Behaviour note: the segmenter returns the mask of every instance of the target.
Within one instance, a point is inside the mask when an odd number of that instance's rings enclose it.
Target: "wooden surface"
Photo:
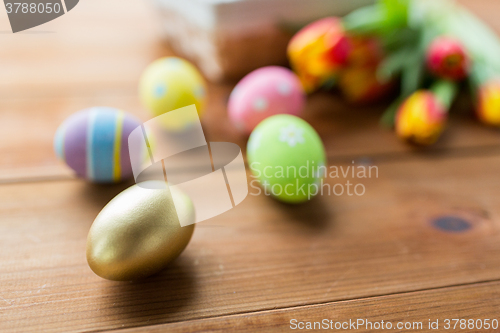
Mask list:
[[[249,196],[239,207],[198,225],[186,251],[166,271],[140,282],[119,283],[104,280],[92,274],[85,260],[86,235],[94,218],[106,203],[131,183],[108,186],[92,185],[74,177],[55,157],[51,146],[54,132],[63,119],[79,109],[97,105],[117,106],[147,121],[148,115],[137,100],[136,85],[142,69],[153,59],[170,53],[158,39],[154,10],[147,1],[85,0],[66,16],[28,32],[10,35],[6,15],[0,11],[0,106],[0,332],[93,331],[125,329],[132,332],[263,331],[290,331],[290,319],[305,321],[364,319],[372,321],[424,322],[439,320],[442,328],[444,319],[500,319],[500,132],[476,124],[466,105],[459,105],[441,142],[424,152],[399,143],[392,132],[381,130],[376,122],[383,107],[352,107],[344,104],[335,94],[321,93],[309,97],[305,118],[316,128],[324,141],[330,165],[345,166],[359,164],[378,166],[379,178],[329,180],[329,184],[348,180],[366,185],[364,196],[325,195],[301,206],[287,206],[264,196]],[[246,141],[230,126],[225,115],[225,105],[232,83],[209,87],[210,104],[202,121],[209,140],[232,141],[244,146]],[[496,18],[500,5],[494,0],[462,1],[500,31],[500,22]],[[455,224],[436,224],[437,218],[461,218],[462,228],[458,231]]]

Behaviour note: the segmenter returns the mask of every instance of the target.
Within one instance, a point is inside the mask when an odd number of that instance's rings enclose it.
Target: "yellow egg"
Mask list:
[[[147,67],[141,77],[139,85],[139,92],[143,105],[150,110],[155,117],[170,111],[194,104],[200,116],[203,111],[206,100],[206,85],[204,79],[195,66],[183,59],[175,57],[167,57],[156,60]],[[163,124],[167,129],[174,130],[183,130],[189,123],[189,119],[183,119],[179,117],[174,121],[170,120],[168,124]]]
[[[190,241],[194,228],[194,224],[182,227],[179,222],[178,214],[189,221],[195,222],[195,216],[193,204],[187,195],[180,193],[176,193],[176,205],[175,207],[169,189],[148,189],[135,185],[120,193],[106,205],[96,218],[89,232],[87,240],[87,260],[90,267],[97,275],[110,280],[123,281],[135,280],[149,276],[163,269],[169,263],[180,255]]]

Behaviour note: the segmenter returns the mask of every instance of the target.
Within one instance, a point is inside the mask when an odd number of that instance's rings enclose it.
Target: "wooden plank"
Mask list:
[[[25,181],[33,179],[64,179],[71,175],[71,171],[57,161],[52,150],[53,133],[62,120],[72,113],[84,108],[99,105],[119,107],[146,120],[151,117],[139,103],[137,96],[137,83],[142,71],[150,61],[169,52],[159,40],[155,23],[155,14],[147,2],[138,0],[123,2],[118,0],[105,2],[88,0],[79,4],[77,8],[66,15],[45,25],[20,34],[1,33],[2,45],[0,52],[0,135],[0,181]],[[310,96],[304,118],[316,128],[324,140],[328,154],[333,160],[413,152],[414,148],[410,147],[399,141],[391,131],[385,131],[378,127],[378,119],[383,107],[353,107],[346,104],[335,94],[319,93]],[[446,135],[432,150],[439,151],[450,149],[499,146],[498,132],[481,126],[468,115],[458,115],[452,119]],[[210,101],[203,120],[209,140],[234,142],[244,147],[246,141],[229,122],[226,115],[226,103],[232,84],[210,86]],[[487,12],[497,3],[482,0],[478,2],[465,2],[492,22],[497,32],[500,28]],[[1,12],[0,32],[9,29],[6,14]],[[470,111],[470,107],[463,106],[459,108]],[[36,56],[31,52],[37,50]]]
[[[110,106],[122,109],[145,121],[151,117],[135,95],[103,92],[84,97],[17,99],[4,99],[0,101],[0,122],[2,129],[0,136],[0,178],[1,182],[51,177],[69,177],[72,171],[58,161],[53,151],[53,136],[60,123],[72,113],[85,108],[96,106]],[[329,158],[333,160],[356,158],[370,156],[374,158],[404,153],[406,158],[415,152],[415,148],[399,141],[393,132],[379,128],[378,121],[382,107],[375,107],[349,110],[349,106],[342,102],[339,97],[328,93],[319,93],[310,97],[308,105],[303,117],[317,129],[324,142]],[[455,115],[443,139],[429,151],[438,152],[459,148],[490,148],[500,147],[498,132],[480,125],[468,116]],[[226,112],[226,101],[231,89],[230,85],[211,85],[209,91],[209,101],[207,109],[202,118],[208,141],[225,141],[234,142],[245,148],[247,139],[238,133],[228,120]],[[499,149],[493,149],[493,153],[498,153]]]
[[[0,38],[3,46],[0,52],[0,98],[30,98],[38,96],[48,97],[63,96],[84,96],[105,91],[112,92],[118,90],[135,93],[137,81],[141,72],[149,62],[167,52],[159,37],[157,15],[154,11],[150,2],[138,0],[130,0],[126,2],[115,0],[108,1],[88,0],[80,2],[74,10],[57,19],[28,31],[12,34],[6,12],[0,12]]]
[[[53,137],[57,128],[67,116],[81,109],[96,106],[110,106],[122,109],[145,121],[152,116],[144,109],[136,96],[105,92],[86,97],[60,98],[6,99],[0,100],[0,155],[0,182],[15,181],[25,181],[30,179],[63,178],[71,177],[72,171],[62,163],[58,161],[53,150]],[[419,150],[400,141],[393,132],[382,129],[378,124],[381,107],[351,109],[336,96],[328,93],[311,95],[304,117],[318,132],[322,138],[330,160],[335,161],[369,157],[373,159],[390,158],[419,158],[423,152],[445,153],[451,150],[462,149],[466,152],[489,149],[489,153],[500,153],[500,143],[498,131],[483,127],[470,117],[463,115],[454,115],[444,138],[428,150]],[[246,145],[246,138],[238,133],[228,120],[225,105],[231,86],[210,86],[209,104],[202,120],[208,141],[236,142],[244,149]]]
[[[7,180],[42,178],[49,176],[54,177],[67,177],[72,175],[71,170],[58,160],[53,150],[53,139],[57,128],[70,113],[94,106],[110,106],[128,110],[137,115],[138,106],[135,98],[104,94],[98,94],[87,98],[68,98],[56,99],[44,98],[23,100],[17,99],[6,99],[0,101],[0,121],[2,130],[0,132],[0,153],[2,157],[0,161],[0,179]]]
[[[309,322],[312,328],[328,330],[342,329],[342,324],[345,330],[351,329],[357,332],[366,332],[377,331],[376,327],[383,327],[378,331],[387,331],[401,327],[403,332],[427,332],[432,331],[429,327],[441,329],[435,331],[460,332],[480,331],[485,332],[498,332],[500,317],[500,281],[424,291],[376,297],[357,300],[336,302],[318,305],[265,311],[261,312],[177,323],[119,330],[124,333],[141,332],[227,332],[291,332],[289,330],[304,331]]]
[[[198,225],[191,243],[183,255],[164,272],[142,282],[120,283],[103,280],[92,274],[85,261],[86,235],[93,219],[104,205],[127,184],[112,186],[97,186],[74,180],[0,185],[0,260],[2,267],[0,278],[0,331],[40,331],[97,330],[158,324],[280,308],[309,305],[500,279],[500,232],[497,176],[500,165],[499,157],[459,158],[445,159],[434,158],[378,164],[379,177],[370,179],[330,179],[329,184],[351,182],[364,184],[367,192],[362,196],[324,195],[304,205],[292,206],[281,204],[265,196],[250,196],[238,207],[218,217]]]

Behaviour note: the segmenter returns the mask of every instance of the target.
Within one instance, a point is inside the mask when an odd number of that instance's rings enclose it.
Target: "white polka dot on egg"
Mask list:
[[[278,92],[282,95],[287,96],[291,94],[292,90],[292,88],[290,84],[286,82],[280,82],[277,87]]]
[[[253,104],[253,108],[254,106],[255,111],[262,112],[268,107],[268,103],[266,99],[261,97],[256,99],[255,100]]]
[[[248,134],[262,121],[268,117],[278,114],[287,114],[299,116],[304,108],[306,96],[301,83],[297,76],[289,69],[277,66],[268,66],[256,70],[250,73],[241,80],[236,86],[229,97],[228,104],[228,116],[233,125],[243,133]]]

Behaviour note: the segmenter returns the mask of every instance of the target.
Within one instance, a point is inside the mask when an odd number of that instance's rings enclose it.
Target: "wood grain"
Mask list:
[[[125,333],[140,332],[222,332],[234,331],[241,332],[289,332],[294,328],[298,331],[298,322],[302,322],[301,327],[306,327],[308,321],[314,327],[314,322],[319,322],[316,329],[324,325],[323,320],[327,319],[327,325],[322,328],[335,328],[335,325],[343,325],[345,329],[356,327],[356,332],[372,332],[379,324],[386,329],[378,331],[389,331],[388,322],[393,330],[397,329],[399,325],[406,325],[407,329],[397,331],[412,332],[429,332],[430,321],[442,331],[453,332],[469,332],[473,331],[494,332],[499,331],[490,327],[493,319],[499,321],[500,305],[500,282],[494,282],[486,283],[391,295],[349,301],[345,301],[316,305],[266,311],[185,322],[120,330]],[[473,319],[474,323],[470,327],[460,328],[461,322],[456,323],[453,319]],[[475,330],[478,318],[483,328],[484,319],[488,319],[490,329]],[[357,327],[358,319],[364,320]]]
[[[94,186],[74,180],[2,185],[0,191],[2,222],[0,226],[1,298],[1,331],[53,331],[110,329],[165,323],[279,308],[308,305],[500,279],[500,245],[497,172],[500,167],[500,157],[459,158],[414,160],[378,164],[379,177],[371,179],[331,179],[329,183],[362,182],[367,188],[364,196],[324,195],[304,205],[292,206],[281,204],[266,196],[250,196],[238,207],[198,226],[191,243],[185,252],[168,270],[145,281],[133,283],[119,283],[102,280],[89,270],[84,257],[86,235],[92,221],[104,204],[128,184],[112,187]],[[466,229],[455,233],[452,225],[438,227],[433,222],[438,217],[457,217],[465,221]]]
[[[57,19],[30,30],[14,34],[11,33],[6,11],[0,11],[0,38],[2,45],[0,52],[0,70],[2,74],[0,78],[0,98],[18,98],[27,99],[36,97],[81,96],[114,92],[122,92],[135,93],[136,83],[141,72],[148,63],[166,51],[159,38],[156,16],[150,1],[133,0],[127,1],[107,1],[89,0],[80,2],[74,10]]]
[[[330,93],[319,93],[310,97],[303,117],[318,131],[323,140],[329,159],[335,162],[362,158],[381,159],[400,159],[420,157],[434,154],[443,155],[453,152],[495,154],[500,152],[500,133],[477,123],[471,116],[459,114],[453,116],[444,136],[436,145],[426,149],[418,149],[401,142],[392,131],[382,129],[377,123],[383,107],[351,108],[339,99],[340,97]],[[53,138],[56,130],[66,117],[79,110],[95,106],[109,106],[122,109],[145,121],[150,119],[150,115],[141,105],[137,96],[106,92],[80,97],[17,99],[0,99],[0,155],[0,182],[25,181],[37,178],[63,179],[72,176],[72,171],[56,158],[53,148]],[[247,138],[239,134],[229,121],[226,112],[226,101],[232,86],[228,85],[210,86],[209,103],[202,120],[207,141],[235,142],[245,150]]]
[[[151,117],[140,104],[137,94],[138,79],[149,62],[158,57],[172,54],[159,39],[154,12],[150,3],[138,0],[124,2],[116,0],[103,2],[88,0],[78,5],[78,9],[41,27],[19,34],[0,34],[3,46],[0,52],[0,136],[0,182],[27,181],[34,179],[63,179],[71,176],[71,171],[57,161],[52,146],[53,136],[58,125],[69,115],[81,109],[101,105],[121,108],[145,121]],[[304,117],[319,133],[323,139],[329,156],[333,160],[345,160],[368,156],[372,158],[407,158],[414,155],[415,149],[399,141],[392,131],[381,129],[377,122],[386,104],[372,107],[347,105],[336,93],[316,93],[309,97]],[[472,106],[462,101],[455,106],[453,116],[446,132],[439,143],[426,151],[445,152],[459,148],[497,151],[500,144],[498,131],[481,126],[474,118]],[[244,148],[246,141],[229,122],[226,113],[226,103],[233,84],[210,85],[208,106],[203,118],[204,128],[210,141],[233,141]],[[481,15],[489,15],[484,8],[496,8],[497,4],[490,1],[468,2]],[[0,12],[0,30],[9,30],[6,13]],[[495,29],[499,32],[500,26],[490,19]]]

